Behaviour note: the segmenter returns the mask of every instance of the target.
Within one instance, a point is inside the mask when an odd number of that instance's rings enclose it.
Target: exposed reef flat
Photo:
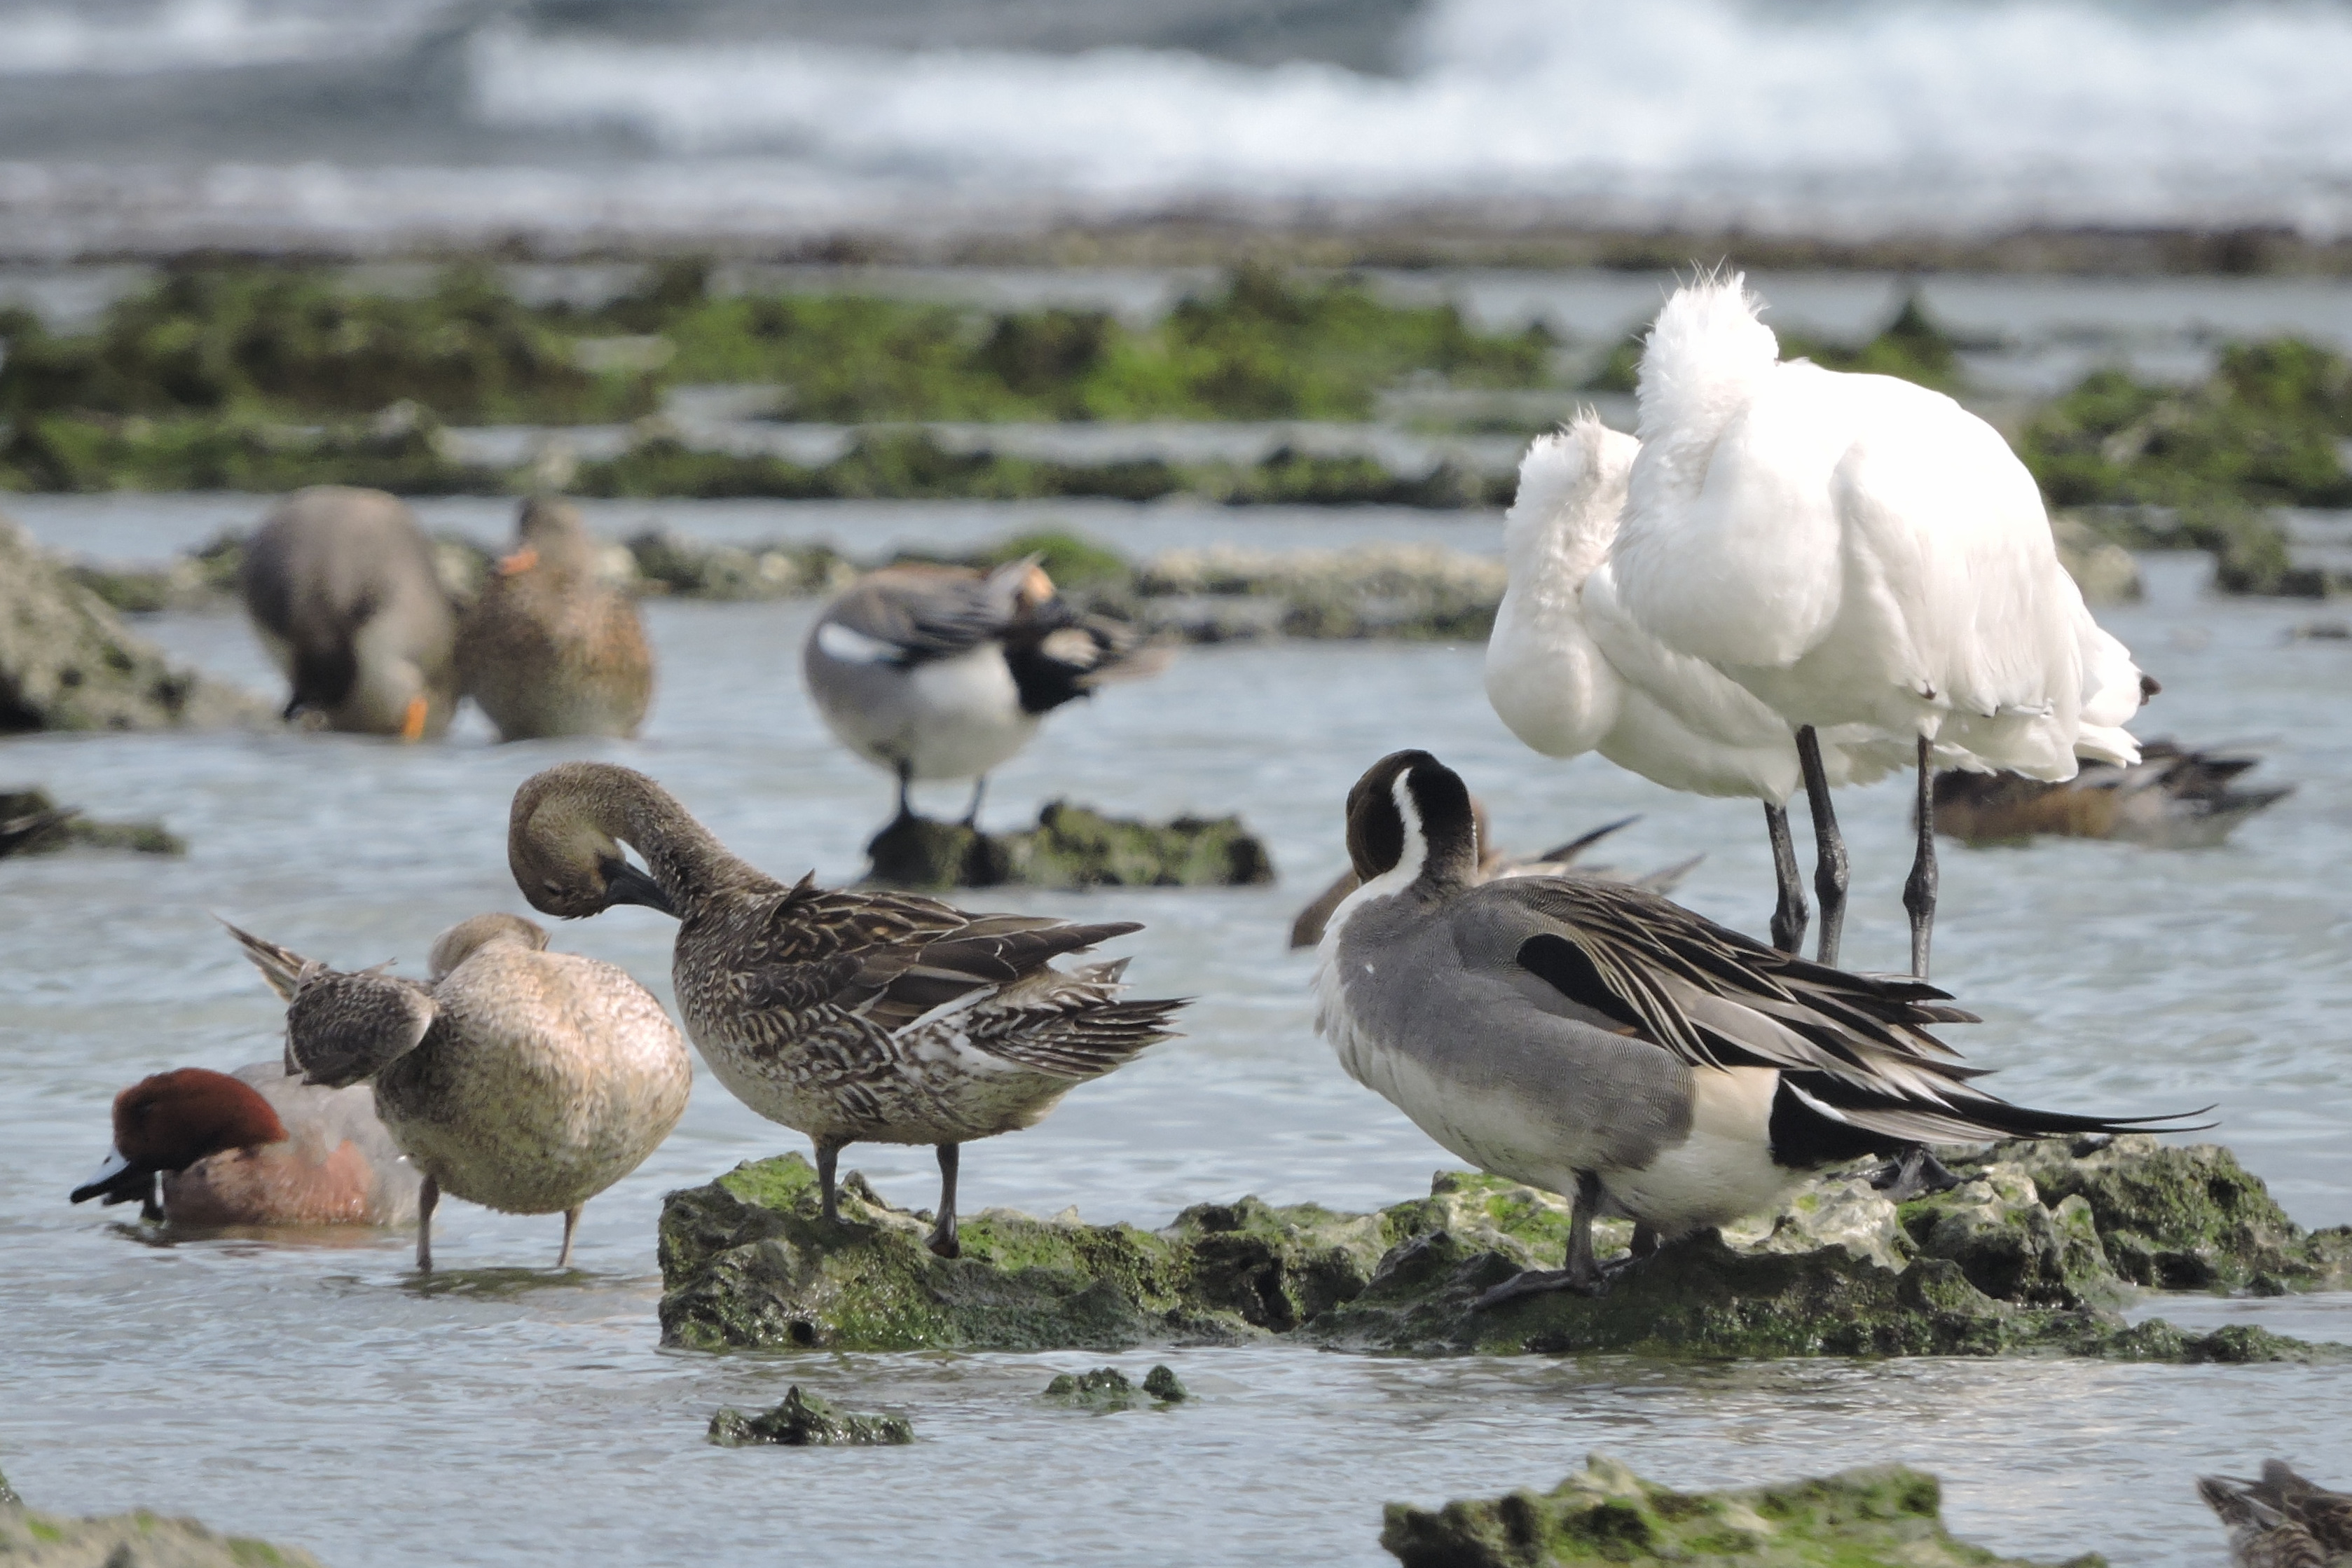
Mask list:
[[[870,881],[913,889],[986,888],[1010,885],[1065,889],[1108,886],[1247,886],[1272,882],[1275,873],[1268,850],[1235,816],[1214,818],[1181,817],[1162,824],[1105,816],[1092,809],[1055,800],[1042,808],[1036,827],[1006,834],[990,834],[956,823],[906,817],[888,826],[868,844]]]
[[[1895,1205],[1868,1184],[1866,1164],[1830,1171],[1800,1188],[1776,1215],[1677,1241],[1620,1273],[1601,1297],[1548,1293],[1479,1310],[1477,1296],[1525,1267],[1556,1267],[1569,1230],[1568,1205],[1558,1197],[1481,1173],[1439,1173],[1429,1195],[1364,1215],[1244,1199],[1189,1208],[1159,1231],[989,1210],[964,1222],[961,1259],[940,1260],[923,1247],[928,1217],[887,1205],[856,1173],[845,1182],[839,1226],[819,1219],[814,1170],[797,1153],[744,1164],[705,1186],[671,1193],[660,1221],[664,1339],[670,1345],[871,1351],[1118,1349],[1153,1343],[1231,1343],[1278,1334],[1323,1348],[1419,1354],[1611,1352],[1717,1357],[1831,1354],[2062,1354],[2178,1363],[2352,1359],[2352,1347],[2307,1344],[2244,1326],[2190,1334],[2159,1319],[2128,1325],[2114,1310],[2143,1289],[2284,1292],[2352,1279],[2352,1230],[2302,1231],[2225,1148],[2131,1138],[2013,1143],[1950,1162],[1964,1182],[1953,1191]],[[1630,1226],[1604,1221],[1597,1238],[1604,1258],[1625,1244]]]
[[[39,547],[21,526],[0,516],[0,733],[34,731],[150,730],[273,723],[274,719],[261,700],[170,663],[160,651],[129,630],[117,612]]]
[[[1434,1511],[1395,1502],[1386,1508],[1381,1543],[1407,1568],[1538,1568],[1587,1563],[1731,1564],[1758,1568],[2034,1568],[2031,1560],[2002,1557],[1951,1537],[1940,1518],[1940,1487],[1935,1477],[1899,1466],[1872,1467],[1811,1479],[1715,1492],[1680,1492],[1640,1478],[1620,1461],[1594,1453],[1582,1469],[1547,1493],[1518,1490],[1499,1498],[1451,1501]],[[2104,1568],[2105,1559],[2089,1553],[2071,1559],[2061,1568]]]

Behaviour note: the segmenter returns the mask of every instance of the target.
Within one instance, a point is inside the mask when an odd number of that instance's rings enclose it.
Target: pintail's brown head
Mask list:
[[[618,904],[637,904],[676,916],[678,912],[661,883],[629,861],[616,835],[625,829],[625,801],[631,795],[660,794],[658,784],[635,771],[599,763],[566,763],[534,774],[517,789],[509,813],[509,865],[521,892],[536,910],[562,918],[592,916]]]
[[[1347,810],[1347,837],[1351,863],[1360,881],[1368,885],[1384,879],[1401,888],[1417,881],[1449,887],[1465,885],[1475,879],[1478,861],[1477,811],[1461,777],[1425,751],[1409,750],[1390,753],[1368,770],[1349,791]]]
[[[549,939],[546,930],[535,922],[517,915],[500,912],[472,916],[437,935],[429,952],[430,978],[436,984],[481,949],[495,944],[515,945],[534,952],[546,949]]]

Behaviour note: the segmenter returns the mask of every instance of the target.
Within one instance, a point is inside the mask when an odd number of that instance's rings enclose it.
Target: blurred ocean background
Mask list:
[[[2071,226],[2276,228],[2323,240],[2352,230],[2352,118],[2342,110],[2352,16],[2346,5],[1823,0],[685,0],[666,5],[593,0],[95,0],[70,5],[0,3],[0,250],[24,258],[209,246],[375,250],[509,242],[553,252],[622,243],[785,243],[859,231],[918,240],[1186,212],[1343,223],[1441,211],[1481,221],[1840,235]]]

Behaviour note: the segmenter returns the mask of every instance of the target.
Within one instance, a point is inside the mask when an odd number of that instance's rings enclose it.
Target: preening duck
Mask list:
[[[2007,774],[1942,773],[1934,783],[1935,829],[1946,836],[1978,844],[2021,841],[2036,835],[2118,839],[2157,847],[2206,847],[2221,844],[2239,824],[2294,793],[2294,785],[2241,788],[2237,781],[2261,761],[2256,755],[2184,748],[2168,739],[2142,742],[2137,764],[2087,763],[2072,781],[2050,783]]]
[[[1914,979],[1849,974],[1770,948],[1640,889],[1588,879],[1531,877],[1475,881],[1477,851],[1468,794],[1460,778],[1426,752],[1407,750],[1381,759],[1352,788],[1346,806],[1349,851],[1364,885],[1335,912],[1318,954],[1318,1023],[1349,1075],[1389,1100],[1441,1145],[1480,1168],[1570,1198],[1575,1220],[1565,1269],[1515,1280],[1505,1291],[1593,1285],[1591,1221],[1602,1211],[1633,1217],[1642,1241],[1720,1225],[1769,1206],[1809,1169],[1868,1154],[1899,1154],[1920,1143],[2167,1128],[2168,1118],[2119,1119],[2048,1112],[2013,1105],[1970,1085],[1976,1076],[1927,1026],[1975,1020],[1941,992]]]
[[[672,1131],[688,1103],[692,1070],[685,1043],[656,1000],[623,970],[591,958],[546,951],[547,932],[517,915],[486,913],[443,931],[431,948],[429,985],[371,970],[343,973],[231,926],[229,930],[288,1006],[287,1053],[310,1082],[337,1087],[370,1081],[384,1127],[425,1176],[419,1201],[418,1268],[431,1269],[431,1218],[442,1192],[509,1213],[564,1215],[559,1268],[567,1265],[583,1204],[636,1168]]]
[[[870,574],[824,607],[803,648],[803,679],[823,720],[844,746],[897,775],[899,820],[913,816],[908,787],[916,780],[973,778],[976,783],[964,823],[975,825],[988,773],[1024,749],[1045,714],[1112,680],[1147,677],[1166,667],[1169,650],[1142,643],[1129,626],[1073,610],[1034,559],[989,571],[919,563],[890,566]]]
[[[1945,395],[1892,377],[1830,372],[1802,360],[1785,363],[1738,274],[1681,288],[1664,307],[1645,344],[1637,386],[1640,445],[1611,563],[1617,599],[1631,620],[1671,650],[1711,666],[1751,692],[1793,728],[1821,851],[1822,962],[1835,962],[1846,881],[1821,742],[1839,726],[1860,725],[1906,746],[1917,771],[1919,834],[1904,901],[1911,916],[1913,973],[1926,974],[1937,885],[1929,769],[1939,750],[1975,766],[2054,781],[2073,777],[2080,756],[2129,764],[2139,753],[2123,727],[2152,689],[2119,642],[2097,626],[2061,563],[2035,481],[1993,428]]]
[[[2197,1481],[2200,1495],[2229,1531],[2233,1568],[2325,1568],[2336,1557],[2308,1523],[2288,1509],[2281,1493],[2269,1486],[2207,1475]],[[2294,1475],[2277,1460],[2265,1465],[2266,1481],[2273,1469]],[[2304,1488],[2317,1491],[2297,1476],[2294,1479]]]
[[[368,1091],[312,1087],[275,1063],[256,1063],[228,1074],[192,1067],[151,1076],[120,1092],[112,1110],[113,1147],[99,1171],[69,1195],[74,1204],[97,1196],[109,1205],[138,1200],[144,1217],[195,1226],[400,1225],[418,1212],[420,1178],[377,1119]]]
[[[1047,917],[970,914],[932,900],[894,891],[821,889],[810,875],[788,885],[740,860],[650,777],[610,763],[568,763],[533,775],[516,792],[509,818],[509,862],[523,895],[542,913],[589,916],[620,903],[643,903],[680,919],[672,973],[687,1028],[719,1081],[757,1113],[812,1137],[826,1219],[837,1219],[835,1173],[840,1150],[857,1141],[937,1146],[943,1191],[930,1245],[941,1256],[957,1256],[956,1184],[961,1143],[1034,1125],[1074,1087],[1119,1068],[1169,1031],[1178,1000],[1122,1000],[1125,960],[1060,970],[1050,961],[1142,929],[1133,921],[1080,924]],[[644,857],[645,870],[625,858],[624,843]]]
[[[595,542],[572,503],[549,496],[526,500],[519,517],[515,549],[495,563],[490,578],[460,627],[456,653],[462,689],[480,706],[506,741],[567,735],[634,736],[646,713],[654,684],[653,658],[636,610],[626,596],[596,577]]]
[[[1507,587],[1485,655],[1485,686],[1494,710],[1523,742],[1540,753],[1564,759],[1590,751],[1667,788],[1706,795],[1755,797],[1763,805],[1779,888],[1770,927],[1776,947],[1797,952],[1809,918],[1785,807],[1801,782],[1795,736],[1785,720],[1716,668],[1667,647],[1633,621],[1619,602],[1610,562],[1639,444],[1587,411],[1559,433],[1538,437],[1522,459],[1517,497],[1506,519]],[[1829,784],[1868,784],[1907,761],[1908,749],[1857,725],[1833,731],[1820,748]]]
[[[332,730],[397,736],[410,742],[445,732],[456,709],[456,616],[436,568],[431,547],[403,502],[382,491],[321,485],[298,491],[280,503],[248,542],[239,574],[244,605],[266,648],[291,681],[286,718],[315,713]]]

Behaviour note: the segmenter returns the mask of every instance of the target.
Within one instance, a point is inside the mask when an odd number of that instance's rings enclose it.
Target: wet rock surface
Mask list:
[[[219,1535],[194,1521],[165,1517],[142,1510],[120,1515],[88,1518],[52,1515],[26,1508],[4,1478],[0,1478],[0,1561],[16,1568],[320,1568],[317,1559],[301,1549],[281,1547],[256,1539]]]
[[[0,517],[0,732],[36,731],[146,730],[273,722],[262,700],[170,663],[161,652],[132,633],[115,612],[37,545],[21,526]]]
[[[1161,824],[1109,816],[1087,807],[1055,800],[1042,808],[1036,827],[1008,834],[991,834],[960,824],[914,817],[895,820],[868,844],[868,881],[915,889],[983,888],[1011,885],[1066,889],[1108,886],[1245,886],[1272,882],[1275,874],[1269,853],[1236,816],[1218,818],[1181,817]]]
[[[1103,1413],[1182,1403],[1190,1394],[1170,1367],[1161,1364],[1151,1367],[1139,1386],[1118,1368],[1107,1366],[1078,1373],[1057,1373],[1044,1390],[1044,1397],[1081,1409]]]
[[[2301,1232],[2224,1148],[2171,1148],[2137,1135],[2108,1143],[2015,1142],[1948,1162],[1963,1181],[1951,1191],[1896,1205],[1870,1185],[1868,1164],[1828,1172],[1800,1189],[1773,1215],[1680,1239],[1616,1270],[1602,1295],[1549,1292],[1479,1308],[1478,1297],[1524,1268],[1557,1267],[1570,1231],[1565,1200],[1488,1175],[1441,1172],[1429,1195],[1367,1215],[1244,1200],[1191,1207],[1158,1232],[990,1210],[964,1224],[962,1258],[940,1260],[923,1247],[927,1218],[884,1204],[857,1176],[845,1183],[841,1225],[818,1219],[814,1170],[797,1154],[746,1164],[709,1185],[670,1194],[661,1224],[665,1342],[694,1347],[1016,1350],[1118,1349],[1150,1343],[1221,1343],[1277,1334],[1330,1349],[1420,1354],[1612,1352],[1706,1356],[2039,1353],[2182,1363],[2352,1359],[2347,1347],[2307,1344],[2242,1326],[2189,1334],[2159,1319],[2129,1326],[2113,1309],[2151,1283],[2273,1291],[2336,1285],[2352,1277],[2352,1232]],[[1595,1238],[1603,1259],[1624,1248],[1630,1226],[1602,1221]]]
[[[1497,1499],[1454,1500],[1435,1510],[1393,1502],[1386,1508],[1381,1543],[1407,1568],[1533,1568],[1592,1562],[1624,1563],[1739,1563],[1750,1568],[2031,1568],[2031,1560],[2004,1558],[1952,1538],[1940,1519],[1940,1488],[1935,1477],[1896,1465],[1854,1469],[1819,1479],[1715,1492],[1679,1492],[1640,1478],[1619,1461],[1594,1453],[1585,1468],[1546,1493],[1520,1490]],[[2071,1559],[2063,1568],[2104,1568],[2105,1559],[2088,1554]]]
[[[187,845],[158,822],[108,822],[90,819],[73,807],[58,805],[47,791],[37,788],[0,791],[0,857],[53,853],[78,846],[171,855],[185,854]]]
[[[708,1440],[720,1446],[899,1446],[914,1442],[913,1427],[903,1416],[844,1412],[822,1397],[793,1384],[783,1400],[771,1410],[748,1415],[733,1407],[722,1407],[711,1417]]]

